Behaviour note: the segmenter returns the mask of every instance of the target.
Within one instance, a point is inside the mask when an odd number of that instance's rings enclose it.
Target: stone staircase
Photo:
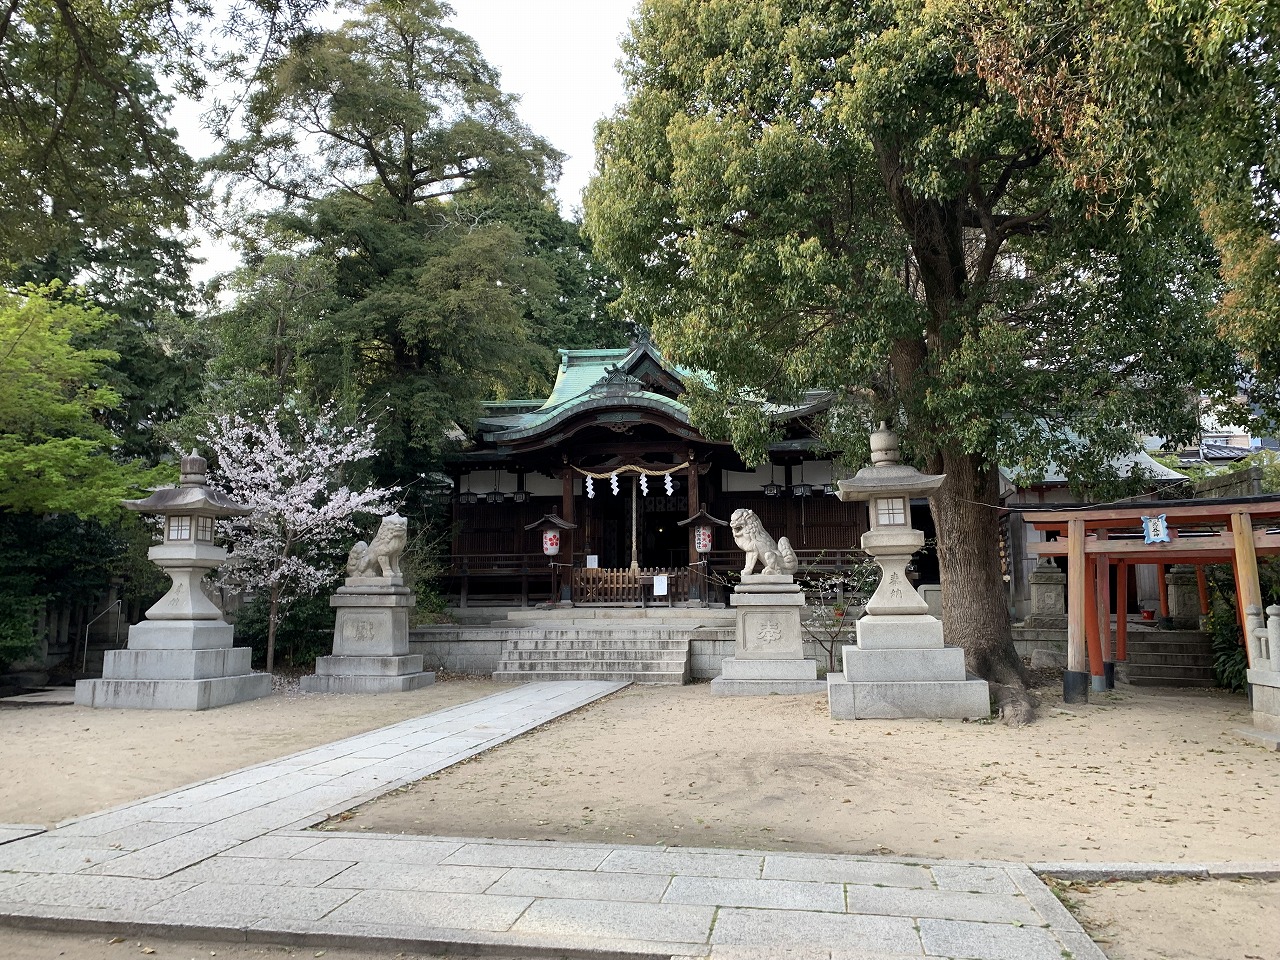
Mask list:
[[[1209,687],[1216,686],[1210,637],[1207,633],[1191,630],[1133,630],[1127,636],[1127,683],[1137,686]]]
[[[693,633],[733,639],[732,612],[723,610],[673,609],[665,610],[579,609],[513,613],[499,631],[505,646],[493,677],[494,681],[603,680],[679,685],[688,682],[690,675],[690,640]]]

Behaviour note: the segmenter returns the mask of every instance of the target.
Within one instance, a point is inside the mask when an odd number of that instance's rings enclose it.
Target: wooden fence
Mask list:
[[[572,598],[575,603],[625,604],[636,605],[679,603],[689,600],[689,570],[685,568],[664,568],[640,568],[639,576],[633,574],[630,568],[574,568]],[[654,595],[655,577],[667,577],[667,595]]]

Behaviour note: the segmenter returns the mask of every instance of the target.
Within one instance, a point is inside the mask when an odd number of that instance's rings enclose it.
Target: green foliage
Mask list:
[[[329,591],[323,591],[321,596],[300,596],[290,603],[287,615],[280,619],[275,634],[275,664],[287,668],[312,672],[316,658],[332,652],[335,614],[328,604]],[[235,617],[235,634],[237,646],[250,646],[253,650],[253,661],[260,668],[265,664],[270,620],[270,602],[266,596],[257,596],[242,607]]]
[[[119,405],[120,395],[105,383],[105,365],[116,357],[110,351],[80,346],[110,324],[109,316],[76,300],[68,291],[56,285],[44,288],[27,288],[16,294],[0,293],[0,508],[37,513],[56,511],[74,513],[82,517],[105,517],[118,512],[120,499],[138,495],[170,472],[145,469],[136,462],[120,463],[111,456],[117,439],[98,421],[100,414]]]
[[[284,201],[245,241],[245,266],[224,282],[233,304],[213,319],[220,350],[211,367],[222,403],[260,405],[291,390],[316,407],[332,402],[386,413],[380,424],[383,478],[432,470],[458,427],[474,420],[484,399],[543,391],[555,368],[553,347],[619,342],[621,328],[604,310],[614,291],[573,223],[560,217],[545,190],[561,156],[524,126],[472,39],[447,26],[444,4],[346,3],[350,18],[335,29],[313,32],[266,65],[248,109],[246,135],[229,143],[219,160],[231,196],[248,187]]]
[[[139,599],[150,602],[162,595],[169,581],[146,557],[147,548],[154,542],[153,530],[137,516],[121,514],[107,522],[82,519],[69,514],[42,516],[0,510],[0,668],[33,652],[35,616],[43,604],[67,605],[94,602],[116,579],[123,600]]]
[[[750,462],[758,462],[773,423],[746,411],[762,400],[793,402],[809,387],[837,390],[833,424],[855,434],[881,418],[896,424],[918,464],[949,477],[933,498],[944,595],[968,597],[972,615],[947,625],[977,671],[995,677],[984,651],[997,651],[1001,674],[1021,676],[1010,642],[997,551],[998,466],[1032,482],[1051,465],[1091,487],[1118,480],[1113,461],[1137,449],[1136,437],[1157,433],[1180,443],[1198,430],[1197,392],[1234,395],[1241,368],[1209,316],[1217,290],[1215,254],[1186,195],[1171,191],[1146,215],[1141,236],[1129,230],[1133,194],[1108,196],[1107,216],[1076,182],[1076,172],[1045,147],[1015,96],[986,74],[973,36],[957,28],[956,4],[921,0],[650,0],[642,3],[625,50],[629,100],[597,132],[600,173],[587,190],[586,226],[599,254],[622,280],[621,311],[649,327],[670,358],[714,377],[694,411],[700,427],[719,429]]]
[[[1113,3],[1106,0],[986,0],[953,3],[946,4],[962,30],[971,34],[980,50],[976,69],[1014,96],[1037,137],[1072,176],[1074,185],[1092,194],[1095,210],[1109,215],[1118,196],[1124,198],[1122,211],[1135,230],[1144,231],[1173,194],[1191,195],[1217,249],[1227,290],[1216,314],[1226,332],[1273,376],[1280,364],[1275,346],[1280,323],[1280,168],[1280,3],[1270,0],[1217,3],[1206,0],[1169,0],[1156,4]]]
[[[186,225],[186,205],[200,194],[195,166],[164,121],[172,101],[161,93],[148,61],[160,51],[148,5],[125,7],[91,0],[74,4],[45,0],[12,3],[0,25],[0,244],[0,280],[17,283],[58,278],[88,283],[84,270],[101,282],[150,284],[169,275],[185,278],[185,250],[172,233]]]
[[[1219,685],[1234,692],[1242,692],[1246,687],[1247,653],[1243,646],[1234,597],[1215,590],[1208,619],[1208,628],[1211,634],[1215,676]]]

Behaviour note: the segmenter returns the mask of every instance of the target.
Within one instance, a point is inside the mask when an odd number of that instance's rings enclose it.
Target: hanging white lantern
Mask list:
[[[709,524],[700,524],[694,527],[694,539],[695,549],[698,554],[706,554],[710,552],[712,548],[713,536],[713,527]]]
[[[642,496],[648,496],[648,479],[647,475],[641,474],[639,480],[640,491]]]
[[[549,557],[559,555],[561,535],[559,530],[551,529],[547,529],[543,531],[542,540],[543,554]]]
[[[588,474],[585,479],[586,493],[588,498],[594,498],[595,494],[593,478]]]

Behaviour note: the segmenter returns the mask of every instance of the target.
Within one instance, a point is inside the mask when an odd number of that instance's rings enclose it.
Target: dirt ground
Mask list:
[[[832,721],[824,697],[720,698],[703,684],[683,687],[634,687],[346,815],[340,826],[385,832],[614,842],[1014,860],[1249,861],[1280,857],[1276,796],[1280,795],[1280,756],[1232,736],[1232,729],[1249,724],[1245,699],[1216,692],[1124,689],[1069,708],[1047,699],[1037,723],[1020,728],[954,721]]]
[[[0,707],[0,823],[53,824],[261,762],[495,693],[505,687],[486,681],[468,679],[444,681],[414,692],[373,696],[278,693],[262,699],[204,712],[109,710],[72,706]]]
[[[1276,960],[1280,927],[1280,884],[1246,880],[1165,880],[1137,882],[1115,882],[1099,884],[1052,884],[1072,912],[1111,960]]]

